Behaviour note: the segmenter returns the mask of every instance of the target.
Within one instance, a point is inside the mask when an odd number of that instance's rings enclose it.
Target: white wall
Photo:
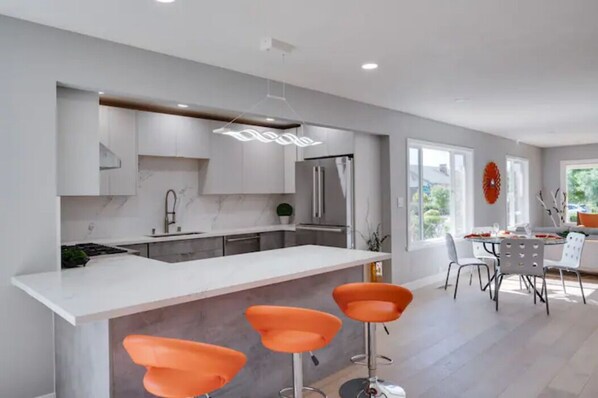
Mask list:
[[[598,144],[593,144],[589,145],[569,146],[547,148],[543,149],[543,175],[542,184],[544,192],[554,191],[561,186],[561,178],[560,173],[561,161],[580,160],[593,160],[598,159]],[[545,215],[543,219],[545,226],[552,226],[550,219]],[[538,202],[534,202],[534,207],[539,207]]]
[[[177,194],[177,204],[176,211],[177,225],[185,231],[200,231],[207,232],[215,230],[277,224],[276,206],[283,201],[292,201],[291,195],[198,195],[199,171],[199,160],[179,158],[154,157],[140,156],[139,161],[138,186],[136,196],[61,197],[61,238],[62,242],[89,240],[95,238],[135,237],[149,234],[154,227],[158,233],[163,233],[165,197],[167,189],[174,189]]]
[[[56,195],[55,123],[56,83],[60,82],[84,89],[98,89],[139,98],[166,100],[241,112],[264,96],[266,86],[263,79],[20,21],[0,16],[0,88],[0,126],[2,134],[0,180],[2,187],[0,251],[2,255],[0,281],[0,320],[0,397],[29,398],[53,391],[51,316],[49,311],[8,284],[11,275],[56,269],[59,220]],[[506,153],[530,159],[532,193],[539,188],[541,179],[541,150],[493,136],[297,87],[288,87],[287,99],[306,122],[343,129],[389,135],[392,252],[393,281],[402,283],[438,272],[447,266],[443,247],[406,253],[406,209],[399,209],[394,205],[398,196],[406,197],[406,139],[410,137],[472,147],[475,151],[475,180],[476,184],[475,223],[482,226],[499,220],[503,226],[506,221],[504,195],[495,206],[485,205],[479,188],[484,164],[494,159],[504,171]],[[273,106],[263,111],[272,117],[293,119],[287,108]],[[532,214],[532,223],[539,218],[540,210]]]

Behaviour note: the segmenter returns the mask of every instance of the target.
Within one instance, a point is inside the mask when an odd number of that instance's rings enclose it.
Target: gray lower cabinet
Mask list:
[[[284,248],[285,246],[285,240],[284,231],[277,231],[273,232],[267,232],[261,233],[260,246],[260,251],[263,251]]]
[[[239,254],[249,253],[253,252],[257,252],[261,250],[261,234],[254,233],[254,234],[233,235],[224,237],[224,256]]]
[[[296,237],[296,232],[292,231],[284,231],[284,247],[292,247],[297,246]]]
[[[149,244],[145,244],[122,245],[117,246],[126,249],[133,250],[137,251],[139,256],[148,258],[149,257],[149,253],[148,248]]]
[[[186,261],[219,257],[223,255],[223,239],[220,237],[205,238],[185,240],[149,243],[149,258],[170,263],[174,263]]]

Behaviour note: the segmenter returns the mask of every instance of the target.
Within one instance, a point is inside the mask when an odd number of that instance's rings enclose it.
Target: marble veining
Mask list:
[[[177,192],[177,225],[187,231],[212,231],[221,229],[238,228],[277,224],[278,220],[275,211],[277,204],[283,201],[293,201],[292,195],[198,195],[198,188],[199,161],[194,159],[167,158],[139,156],[138,194],[134,196],[61,197],[61,241],[78,241],[94,239],[116,238],[126,236],[139,236],[150,234],[153,228],[162,233],[164,213],[164,199],[166,191],[171,188]]]

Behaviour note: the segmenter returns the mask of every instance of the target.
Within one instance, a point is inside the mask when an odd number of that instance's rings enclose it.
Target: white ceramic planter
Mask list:
[[[280,223],[284,225],[288,225],[290,222],[290,216],[279,216],[280,222]]]

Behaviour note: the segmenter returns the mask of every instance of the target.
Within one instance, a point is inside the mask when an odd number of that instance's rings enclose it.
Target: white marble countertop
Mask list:
[[[59,271],[17,276],[12,277],[12,284],[24,291],[73,325],[92,321],[109,319],[168,306],[255,288],[366,264],[371,262],[391,259],[391,254],[329,247],[307,245],[295,247],[171,264],[132,255],[115,256],[90,261],[86,267]]]
[[[101,244],[114,246],[162,242],[217,237],[245,234],[282,231],[295,231],[295,225],[289,224],[288,225],[278,224],[279,225],[258,226],[210,231],[204,232],[197,234],[170,236],[159,237],[143,236],[122,237],[114,238],[102,238],[100,239],[92,238],[75,241],[63,242],[64,245],[71,245],[81,243],[86,243],[91,242]]]

